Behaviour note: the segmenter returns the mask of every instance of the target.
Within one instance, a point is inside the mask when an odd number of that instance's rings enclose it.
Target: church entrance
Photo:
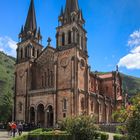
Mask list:
[[[37,122],[40,127],[43,127],[45,122],[45,118],[44,105],[43,104],[39,104],[37,108]]]
[[[54,116],[53,112],[53,108],[50,104],[50,106],[48,106],[47,111],[47,127],[53,127],[53,116]]]
[[[30,110],[30,123],[35,123],[35,112],[34,107],[31,107]]]

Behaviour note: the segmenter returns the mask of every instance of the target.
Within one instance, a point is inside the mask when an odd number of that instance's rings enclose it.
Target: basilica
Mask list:
[[[60,9],[58,16],[59,25],[56,29],[56,46],[51,46],[51,38],[48,38],[48,43],[47,47],[42,46],[41,42],[42,38],[40,27],[37,27],[37,25],[34,4],[34,0],[31,0],[29,9],[25,24],[21,29],[19,36],[19,41],[17,45],[17,58],[15,67],[15,85],[14,108],[14,120],[18,121],[22,121],[30,123],[40,124],[42,126],[48,127],[52,127],[61,122],[64,118],[76,116],[81,115],[91,115],[96,117],[97,123],[109,123],[113,122],[112,114],[115,109],[122,105],[122,82],[117,66],[116,71],[109,72],[104,74],[97,72],[92,72],[88,63],[87,37],[87,33],[84,28],[85,20],[83,16],[82,12],[79,7],[78,0],[66,0],[66,4],[64,9]]]

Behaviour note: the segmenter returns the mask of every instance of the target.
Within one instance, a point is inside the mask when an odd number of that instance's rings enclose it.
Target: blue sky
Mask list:
[[[92,70],[103,71],[111,71],[115,70],[116,65],[119,64],[119,68],[121,72],[131,75],[135,76],[140,77],[140,15],[140,0],[83,0],[79,0],[79,4],[81,9],[83,10],[83,14],[86,21],[85,27],[87,31],[88,41],[89,63],[91,66]],[[30,0],[1,0],[0,3],[0,49],[10,55],[15,55],[15,45],[18,40],[18,34],[20,31],[21,27],[25,22],[29,6]],[[38,26],[40,26],[43,37],[43,45],[46,46],[47,42],[47,38],[50,36],[52,39],[52,44],[55,48],[55,40],[56,28],[58,24],[58,17],[62,5],[65,6],[65,0],[35,0],[35,6]]]

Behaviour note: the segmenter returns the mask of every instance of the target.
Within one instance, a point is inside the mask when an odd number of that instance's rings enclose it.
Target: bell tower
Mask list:
[[[83,17],[82,10],[79,9],[78,1],[76,0],[67,0],[66,3],[65,9],[63,9],[63,6],[61,9],[59,17],[58,16],[59,26],[57,28],[56,39],[57,45],[56,45],[58,50],[61,50],[73,47],[78,47],[82,52],[87,53],[87,40],[86,33],[87,33],[83,26],[85,23],[85,21]]]
[[[23,62],[27,61],[31,59],[37,58],[39,54],[42,50],[42,45],[39,44],[42,39],[42,37],[40,31],[40,26],[38,29],[37,26],[35,11],[34,4],[34,0],[31,0],[31,1],[28,13],[26,20],[25,25],[21,27],[21,30],[19,34],[19,43],[16,45],[18,45],[17,52],[17,63]]]
[[[40,42],[42,38],[40,31],[40,28],[37,28],[37,24],[36,19],[34,4],[34,0],[31,0],[29,9],[25,24],[25,25],[21,27],[21,30],[19,34],[19,42],[17,45],[17,59],[15,71],[15,102],[14,100],[15,105],[14,112],[16,112],[14,115],[16,120],[22,120],[28,122],[29,118],[28,117],[28,113],[29,99],[28,92],[31,88],[31,83],[32,73],[31,69],[35,59],[38,58],[39,55],[42,51],[43,46],[40,43]]]

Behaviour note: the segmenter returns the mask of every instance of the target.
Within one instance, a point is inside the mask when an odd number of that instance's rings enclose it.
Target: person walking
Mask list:
[[[17,126],[19,137],[21,135],[23,130],[23,126],[21,122],[17,125]]]
[[[15,137],[15,133],[16,133],[17,126],[15,122],[13,122],[11,126],[12,127],[13,137]]]
[[[7,125],[8,136],[12,136],[12,129],[10,121]]]

